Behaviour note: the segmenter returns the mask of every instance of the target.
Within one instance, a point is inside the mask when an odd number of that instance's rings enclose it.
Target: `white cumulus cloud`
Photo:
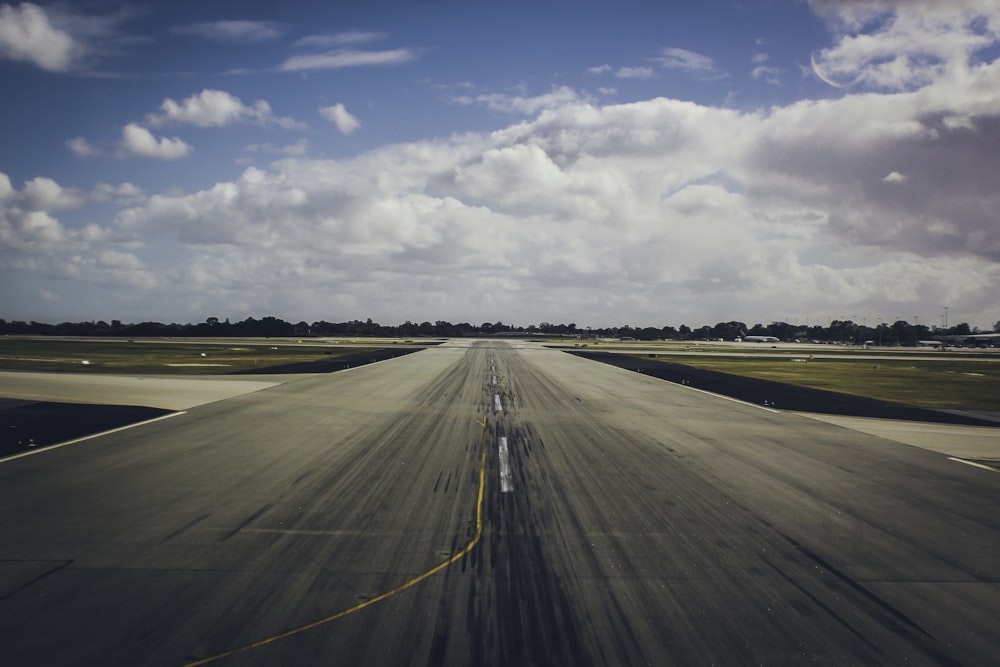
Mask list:
[[[346,160],[290,158],[195,193],[155,196],[122,212],[115,222],[124,233],[170,235],[192,250],[186,267],[178,267],[178,277],[191,291],[213,290],[234,302],[270,299],[306,310],[364,308],[385,320],[434,316],[453,319],[507,313],[506,317],[585,320],[600,323],[647,313],[648,321],[783,317],[796,312],[841,316],[840,308],[876,314],[947,301],[981,314],[999,303],[980,282],[1000,279],[999,195],[992,180],[998,160],[989,148],[1000,135],[1000,106],[993,102],[1000,64],[989,64],[961,84],[946,78],[921,91],[800,102],[746,113],[665,98],[601,106],[581,100],[573,89],[557,89],[542,102],[528,95],[468,97],[467,102],[534,115],[493,132],[382,147]],[[977,275],[977,281],[944,281],[950,267]],[[898,164],[906,164],[907,189],[885,185],[902,182]],[[303,282],[315,286],[307,297],[300,294]]]
[[[33,64],[42,69],[55,72],[62,72],[73,68],[84,54],[84,46],[69,33],[53,26],[45,9],[32,3],[23,3],[17,6],[9,5],[0,5],[0,52],[7,58]]]
[[[109,15],[81,14],[67,2],[42,5],[26,2],[16,5],[0,4],[0,57],[27,63],[50,72],[86,72],[103,57],[118,54],[118,48],[125,42],[115,41],[118,24],[129,16],[129,11],[122,10]]]
[[[82,157],[90,157],[102,155],[102,151],[98,148],[92,145],[83,137],[78,137],[67,140],[66,145],[75,154]]]
[[[77,189],[64,187],[52,179],[45,177],[36,177],[25,182],[20,190],[15,188],[6,174],[0,172],[0,262],[6,252],[25,253],[29,254],[76,247],[91,230],[84,231],[67,229],[53,214],[59,211],[77,209],[85,203],[87,197]]]
[[[146,195],[142,188],[130,182],[123,182],[116,186],[108,183],[101,182],[95,185],[90,194],[92,200],[101,202],[112,201],[120,205],[135,205],[141,203],[146,200]]]
[[[322,117],[334,124],[342,134],[350,134],[360,127],[361,123],[356,117],[349,113],[342,103],[338,103],[334,105],[320,108],[319,113]]]
[[[833,2],[829,0],[812,0],[813,8],[826,18],[837,35],[835,44],[813,55],[812,66],[818,78],[837,86],[854,85],[883,90],[908,90],[926,85],[946,74],[964,70],[976,53],[996,43],[1000,36],[1000,6],[992,0],[971,0],[888,2],[881,0],[861,0],[854,2]]]
[[[155,137],[148,129],[134,123],[130,123],[123,128],[121,141],[118,145],[117,155],[122,158],[143,157],[166,160],[173,160],[187,157],[194,149],[180,138]]]
[[[935,25],[962,32],[965,19],[946,19],[943,4],[912,0],[929,13],[922,25],[893,2],[813,3],[832,25],[831,50],[813,55],[834,82],[851,84],[837,94],[744,111],[663,97],[620,104],[600,104],[569,86],[534,94],[525,88],[478,95],[470,83],[451,101],[519,115],[492,130],[382,146],[343,159],[309,159],[305,146],[248,145],[246,151],[279,155],[279,160],[194,190],[146,193],[125,183],[94,186],[88,198],[123,204],[107,227],[73,228],[69,208],[89,195],[40,177],[18,187],[0,176],[0,261],[77,272],[77,283],[119,279],[146,300],[186,309],[155,317],[203,318],[205,312],[275,313],[332,319],[368,316],[387,322],[441,317],[454,321],[572,321],[590,324],[698,324],[732,318],[765,321],[802,314],[818,318],[930,315],[944,302],[974,323],[991,325],[1000,309],[1000,192],[996,186],[1000,132],[1000,62],[976,45],[984,34],[996,49],[989,17],[977,19],[971,34],[943,37],[952,47],[934,46],[943,56],[897,72],[899,85],[885,86],[888,59],[864,56],[889,51],[906,28],[918,46]],[[194,97],[157,112],[165,124],[258,122],[239,99]],[[668,49],[656,64],[707,79],[725,74],[709,57]],[[191,148],[133,123],[131,144],[159,157],[187,155]],[[955,2],[958,13],[989,7],[971,2]],[[158,258],[143,246],[169,249],[170,257]],[[337,123],[337,104],[323,115]],[[767,67],[771,61],[758,56],[752,66]]]
[[[284,127],[295,127],[299,125],[294,119],[275,117],[269,103],[264,99],[257,100],[251,105],[244,105],[239,98],[225,91],[213,89],[206,89],[179,102],[167,97],[161,105],[159,114],[153,113],[147,115],[145,122],[150,126],[159,127],[169,123],[191,124],[200,127],[223,127],[240,121],[249,121],[261,124],[273,122]]]
[[[82,204],[85,199],[81,192],[72,189],[64,188],[52,179],[44,177],[36,177],[26,182],[21,194],[23,199],[21,204],[29,211],[52,211],[76,208]]]

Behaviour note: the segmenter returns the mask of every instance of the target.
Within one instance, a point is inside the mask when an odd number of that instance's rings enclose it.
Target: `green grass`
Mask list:
[[[737,375],[757,378],[929,408],[1000,411],[1000,363],[987,361],[964,361],[896,359],[888,360],[817,360],[796,362],[788,359],[711,358],[660,354],[656,359]]]
[[[301,345],[288,341],[233,340],[196,342],[143,339],[57,339],[0,337],[0,370],[49,371],[95,373],[215,374],[225,374],[238,371],[373,351],[377,348]]]
[[[946,355],[951,358],[992,358],[1000,360],[1000,351],[993,349],[960,348],[950,347],[947,351],[910,347],[875,347],[865,348],[856,346],[826,345],[821,346],[784,343],[745,343],[741,344],[675,340],[661,341],[604,341],[588,339],[572,341],[546,340],[545,344],[560,345],[586,350],[625,352],[649,351],[664,354],[683,352],[714,353],[722,355],[799,357],[811,354],[826,356],[888,356],[911,357],[915,355]]]

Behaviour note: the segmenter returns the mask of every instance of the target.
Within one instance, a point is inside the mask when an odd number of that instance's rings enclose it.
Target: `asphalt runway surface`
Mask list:
[[[448,345],[336,374],[310,376],[188,409],[185,413],[0,465],[0,665],[801,665],[982,665],[995,663],[1000,645],[1000,475],[932,452],[797,415],[727,399],[537,346],[495,341]]]

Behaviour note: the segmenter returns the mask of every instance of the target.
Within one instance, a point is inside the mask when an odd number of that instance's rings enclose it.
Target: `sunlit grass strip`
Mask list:
[[[910,359],[888,360],[809,360],[801,356],[790,359],[756,359],[673,356],[657,355],[657,361],[666,361],[704,369],[888,401],[927,408],[1000,411],[1000,365],[992,362],[917,360]]]
[[[336,346],[296,345],[278,341],[248,342],[188,342],[115,339],[85,340],[0,338],[0,369],[15,370],[110,373],[189,374],[218,374],[336,357],[351,354],[372,352],[380,348]]]
[[[624,352],[701,353],[736,356],[770,356],[797,357],[811,354],[824,357],[837,356],[854,356],[883,357],[888,356],[911,357],[915,355],[933,357],[992,359],[1000,363],[1000,349],[963,348],[949,347],[946,351],[927,347],[869,347],[842,345],[823,345],[779,343],[719,343],[700,341],[669,340],[665,341],[637,341],[625,342],[587,339],[582,341],[544,341],[548,345],[560,345],[587,350]]]

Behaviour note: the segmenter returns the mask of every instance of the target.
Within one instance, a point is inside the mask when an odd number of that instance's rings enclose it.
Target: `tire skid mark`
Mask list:
[[[69,566],[75,562],[73,559],[63,561],[58,561],[57,565],[33,578],[5,594],[0,597],[1,602],[13,596],[45,578]]]
[[[268,511],[274,505],[271,503],[267,503],[242,522],[235,528],[224,536],[222,537],[220,541],[226,541],[238,533],[249,525],[258,518]]]
[[[391,597],[420,583],[456,563],[460,563],[465,569],[465,557],[471,553],[480,542],[483,530],[483,522],[487,453],[486,440],[488,431],[485,418],[480,446],[481,452],[479,471],[479,483],[477,499],[475,524],[470,539],[462,549],[434,567],[396,587],[379,595],[369,598],[358,604],[320,619],[233,649],[204,658],[196,659],[186,663],[186,667],[196,667],[214,662],[300,634],[350,615]],[[257,512],[226,537],[226,539],[240,530],[268,509],[269,504]]]

